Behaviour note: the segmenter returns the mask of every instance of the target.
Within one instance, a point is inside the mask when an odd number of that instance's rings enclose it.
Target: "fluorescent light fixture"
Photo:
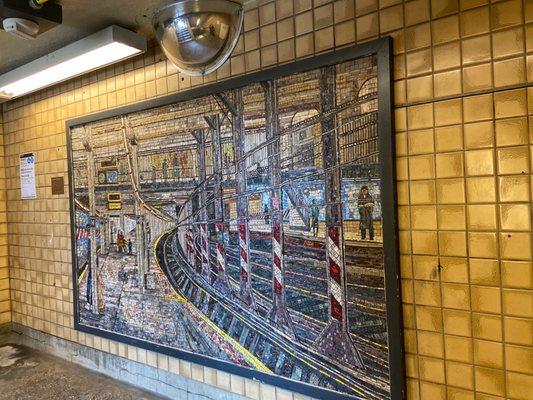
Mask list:
[[[146,51],[146,38],[129,30],[114,25],[80,40],[0,76],[0,101],[15,98],[44,88],[128,58]]]

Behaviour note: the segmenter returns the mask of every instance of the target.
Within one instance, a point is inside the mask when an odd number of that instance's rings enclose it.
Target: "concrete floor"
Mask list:
[[[163,398],[112,379],[77,365],[35,350],[23,346],[13,345],[2,345],[0,349],[0,400],[31,400],[35,399],[44,400],[163,400]]]

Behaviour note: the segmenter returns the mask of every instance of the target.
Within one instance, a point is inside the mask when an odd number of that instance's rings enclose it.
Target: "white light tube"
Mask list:
[[[32,62],[0,76],[0,100],[15,98],[50,86],[55,84],[142,53],[146,50],[146,39],[135,33],[116,26],[112,26],[106,29]]]

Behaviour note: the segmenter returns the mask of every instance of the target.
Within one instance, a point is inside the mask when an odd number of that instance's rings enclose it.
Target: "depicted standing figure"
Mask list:
[[[131,255],[132,253],[132,243],[131,239],[128,239],[127,245],[128,249],[128,254]]]
[[[153,165],[152,168],[152,182],[155,183],[157,179],[157,170],[155,165]]]
[[[162,168],[163,180],[166,182],[168,178],[168,163],[167,158],[164,158],[162,164]]]
[[[125,251],[125,246],[126,244],[124,236],[122,232],[120,230],[117,235],[117,244],[118,252],[120,253],[124,253]]]
[[[182,152],[181,153],[179,157],[179,162],[181,170],[181,174],[186,178],[190,177],[190,172],[188,168],[188,154],[190,153]]]
[[[230,155],[228,151],[225,151],[224,154],[224,166],[226,170],[226,174],[227,172],[228,174],[231,172],[230,167]]]
[[[313,236],[317,236],[318,234],[319,220],[319,208],[316,204],[316,200],[314,199],[312,200],[311,217],[311,224]]]
[[[264,204],[263,212],[264,216],[264,220],[266,225],[270,225],[270,218],[269,209],[267,204]]]
[[[173,169],[173,178],[179,181],[180,177],[180,173],[179,160],[178,156],[175,152],[172,159]]]
[[[358,198],[358,206],[360,218],[360,225],[361,239],[364,240],[366,239],[366,232],[368,229],[369,236],[369,240],[374,240],[373,216],[374,199],[370,194],[367,186],[362,186]]]

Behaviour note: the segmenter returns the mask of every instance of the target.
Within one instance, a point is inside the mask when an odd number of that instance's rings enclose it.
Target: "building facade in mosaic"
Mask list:
[[[394,256],[385,264],[384,242],[395,251],[395,238],[387,237],[386,226],[394,226],[394,215],[384,215],[384,209],[391,209],[393,196],[384,192],[383,168],[384,146],[382,138],[377,55],[367,56],[235,87],[143,111],[131,112],[72,126],[69,133],[73,216],[76,328],[125,341],[137,339],[151,348],[325,398],[383,399],[391,396],[389,314],[387,296],[398,282],[386,283],[386,268],[396,269]]]

